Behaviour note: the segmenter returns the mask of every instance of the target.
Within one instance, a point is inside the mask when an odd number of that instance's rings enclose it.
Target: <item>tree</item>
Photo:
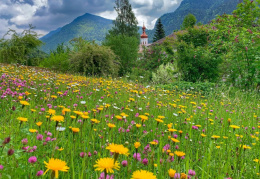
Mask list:
[[[203,81],[201,82],[207,81],[214,82],[218,80],[220,72],[219,67],[222,61],[215,53],[211,53],[210,49],[208,47],[208,41],[207,39],[209,35],[206,28],[200,27],[198,28],[190,28],[186,31],[181,33],[177,33],[177,60],[178,68],[180,72],[182,79],[186,81],[192,82]]]
[[[121,76],[126,74],[127,72],[131,72],[132,67],[138,56],[139,36],[137,22],[136,18],[132,10],[132,8],[128,0],[116,0],[115,2],[116,6],[115,9],[118,15],[115,21],[113,21],[114,26],[113,27],[106,36],[106,40],[102,43],[106,46],[109,46],[118,57],[121,65],[120,68],[119,73]]]
[[[260,32],[259,28],[260,20],[260,0],[250,1],[252,0],[244,0],[242,3],[238,4],[237,9],[233,11],[232,15],[225,14],[217,17],[209,26],[210,31],[211,49],[212,53],[218,54],[223,60],[222,71],[227,83],[228,82],[234,86],[236,86],[248,89],[254,87],[260,87],[260,59],[259,61],[260,53]]]
[[[156,30],[154,35],[153,42],[155,42],[165,37],[165,32],[163,26],[162,22],[161,24],[161,20],[160,17],[157,23],[155,28]]]
[[[114,7],[118,15],[116,19],[116,20],[113,21],[114,26],[112,28],[109,32],[108,36],[113,35],[111,36],[119,35],[134,36],[138,37],[139,36],[138,31],[138,22],[132,9],[131,5],[128,0],[116,0],[115,3],[116,7]]]
[[[24,30],[21,34],[19,34],[14,30],[10,29],[6,34],[0,41],[0,62],[7,63],[17,63],[27,65],[39,65],[34,63],[36,62],[31,61],[33,60],[30,55],[33,51],[43,43],[38,38],[39,35],[32,29],[36,28],[31,25],[29,25],[29,29],[28,30]],[[5,36],[11,36],[10,40],[9,38],[5,39]]]
[[[195,26],[193,25],[195,25],[197,20],[196,19],[196,18],[193,14],[189,13],[189,14],[185,16],[182,26],[182,29],[186,29],[191,27],[191,28]]]
[[[131,37],[123,35],[119,35],[117,36],[112,36],[104,41],[103,45],[108,46],[112,49],[115,54],[120,58],[119,60],[121,64],[119,72],[119,75],[122,76],[128,72],[131,72],[133,66],[138,56],[138,45],[135,45],[140,41],[135,37]]]

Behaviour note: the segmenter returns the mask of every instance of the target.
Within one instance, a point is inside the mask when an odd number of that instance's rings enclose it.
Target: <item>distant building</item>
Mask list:
[[[140,53],[142,53],[145,46],[146,47],[149,45],[148,40],[148,36],[145,31],[146,30],[146,26],[145,28],[144,24],[142,30],[143,28],[143,32],[141,36],[140,37],[139,54]]]

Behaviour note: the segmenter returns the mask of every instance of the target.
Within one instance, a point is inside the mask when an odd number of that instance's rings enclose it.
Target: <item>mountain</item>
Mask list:
[[[94,15],[88,13],[76,18],[74,21],[49,33],[40,39],[46,44],[42,48],[43,51],[48,53],[51,49],[52,50],[56,49],[57,45],[63,43],[67,45],[71,39],[78,37],[83,37],[84,39],[92,41],[93,40],[99,44],[103,41],[108,31],[113,25],[111,20],[107,19]],[[194,14],[197,20],[197,22],[201,22],[202,24],[206,24],[217,16],[225,13],[230,15],[234,9],[235,11],[237,4],[242,0],[183,0],[178,8],[174,12],[165,14],[160,17],[165,31],[165,35],[169,35],[175,30],[180,29],[182,23],[185,16],[190,13]],[[146,31],[149,37],[149,42],[152,42],[155,30],[155,29],[151,30]],[[141,27],[139,31],[141,34]]]
[[[237,5],[242,0],[183,0],[180,5],[174,12],[165,14],[160,17],[164,28],[166,36],[170,34],[175,30],[181,29],[180,28],[185,16],[191,13],[196,16],[197,22],[201,22],[202,24],[206,24],[213,19],[218,15],[221,15],[225,13],[230,14],[236,9]],[[148,30],[147,33],[149,37],[149,42],[152,42],[155,30],[154,29],[152,30]],[[156,25],[158,21],[159,20],[157,20]]]
[[[94,15],[87,13],[83,15],[78,17],[70,23],[53,31],[49,32],[49,33],[41,38],[40,38],[45,44],[46,45],[42,46],[42,50],[45,52],[56,49],[57,45],[63,43],[63,41],[65,45],[67,45],[71,39],[82,36],[85,39],[90,41],[94,40],[98,43],[101,43],[105,37],[105,36],[109,29],[111,29],[112,25],[112,20],[107,19]]]

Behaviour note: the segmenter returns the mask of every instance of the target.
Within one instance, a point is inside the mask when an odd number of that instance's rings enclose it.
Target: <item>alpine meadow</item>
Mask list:
[[[133,0],[121,0],[98,2],[81,2],[81,7],[70,1],[51,2],[47,0],[17,1],[4,0],[3,5],[0,4],[0,23],[7,19],[6,27],[0,27],[0,34],[6,30],[0,40],[0,179],[52,179],[56,178],[65,179],[255,179],[260,178],[260,13],[260,0],[178,0],[174,2],[165,0],[160,1],[156,0],[137,2]],[[57,19],[81,12],[82,7],[89,8],[87,12],[61,27]],[[44,29],[30,24],[28,29],[23,30],[25,22],[35,22],[36,19],[45,25]],[[150,29],[148,20],[163,10],[163,14],[154,20],[154,29]],[[41,20],[46,12],[53,15],[53,19]],[[48,25],[56,18],[54,31]],[[49,32],[43,36],[39,35],[48,27]],[[114,20],[103,18],[116,14]],[[175,7],[174,11],[165,7]],[[9,11],[4,10],[11,4]]]

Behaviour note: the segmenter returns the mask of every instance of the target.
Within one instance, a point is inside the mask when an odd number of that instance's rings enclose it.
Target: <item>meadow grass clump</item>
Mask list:
[[[204,96],[197,91],[165,90],[144,85],[134,82],[129,82],[107,78],[92,78],[55,73],[39,68],[17,67],[10,65],[1,65],[0,74],[0,178],[83,178],[136,178],[140,177],[164,179],[173,178],[258,178],[260,171],[260,150],[259,135],[260,129],[259,94],[252,92],[248,93],[239,91],[235,92],[231,91],[216,90]]]

